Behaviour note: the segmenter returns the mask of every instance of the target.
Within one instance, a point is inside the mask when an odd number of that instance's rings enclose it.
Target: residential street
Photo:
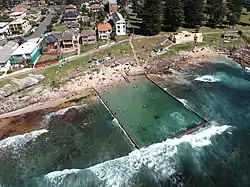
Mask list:
[[[49,14],[47,14],[45,19],[43,21],[38,27],[33,34],[27,37],[25,37],[26,40],[34,38],[37,38],[44,34],[44,33],[47,29],[47,25],[49,25],[53,16],[52,11],[53,10],[49,11]]]

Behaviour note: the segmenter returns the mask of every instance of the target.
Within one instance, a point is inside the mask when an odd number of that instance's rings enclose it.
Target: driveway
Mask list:
[[[24,38],[27,40],[40,37],[42,35],[44,35],[44,33],[47,29],[47,24],[48,26],[51,22],[52,17],[53,19],[52,11],[49,11],[49,14],[44,15],[47,17],[42,21],[33,34],[27,37]]]

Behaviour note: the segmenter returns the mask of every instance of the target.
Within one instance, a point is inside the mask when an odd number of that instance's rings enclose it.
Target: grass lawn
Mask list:
[[[126,40],[124,39],[129,39],[129,36],[125,35],[127,36],[116,36],[116,40],[119,41]]]
[[[87,62],[89,58],[87,57],[81,57],[83,58],[76,59],[65,64],[60,68],[59,66],[51,67],[47,69],[41,70],[38,72],[35,73],[38,74],[42,74],[45,76],[45,80],[41,83],[44,85],[47,85],[58,87],[65,82],[77,76],[77,73],[80,73],[87,70],[88,68],[88,64]],[[77,67],[81,67],[81,72],[76,71]],[[83,63],[84,61],[84,65]]]
[[[223,46],[221,47],[226,46],[236,46],[244,44],[244,41],[242,39],[234,40],[228,40],[229,42],[227,43],[223,41],[225,40],[221,38],[221,34],[212,34],[208,35],[204,35],[203,43],[200,43],[199,46]]]
[[[98,45],[97,43],[91,43],[93,44],[89,44],[81,45],[81,53],[83,53],[96,48]]]
[[[178,44],[173,46],[169,48],[169,51],[158,56],[153,57],[158,60],[163,59],[171,58],[172,57],[183,51],[192,51],[194,49],[195,45],[194,43],[188,43],[184,44]]]
[[[241,17],[240,22],[246,23],[250,23],[249,18],[250,20],[250,15],[249,14],[247,15],[242,14]]]
[[[65,25],[59,25],[55,26],[51,29],[54,31],[63,31],[67,30],[67,26]]]
[[[132,50],[129,44],[129,42],[123,42],[123,43],[116,45],[114,45],[106,49],[104,49],[98,52],[93,54],[92,56],[99,58],[106,57],[104,56],[108,57],[106,56],[114,57],[118,60],[132,55]]]
[[[65,82],[75,77],[79,74],[85,73],[87,69],[88,70],[89,63],[87,62],[90,60],[94,57],[101,58],[105,56],[115,56],[117,60],[132,55],[132,50],[128,42],[124,42],[124,43],[117,45],[115,45],[109,48],[92,54],[88,56],[81,57],[65,64],[60,69],[59,66],[52,67],[47,69],[36,72],[36,74],[42,74],[47,78],[41,83],[45,85],[49,85],[52,87],[58,87]],[[77,67],[81,67],[81,71],[76,71]]]
[[[168,38],[165,36],[159,36],[157,37],[153,37],[137,39],[133,39],[133,41],[132,41],[135,51],[136,54],[139,59],[146,60],[149,56],[152,50],[162,42]]]
[[[78,50],[70,52],[64,53],[63,52],[62,57],[65,58],[77,55],[78,52],[76,51]]]
[[[10,79],[6,79],[2,80],[0,78],[0,88],[1,88],[5,85],[9,84],[14,88],[18,88],[18,86],[15,82]]]

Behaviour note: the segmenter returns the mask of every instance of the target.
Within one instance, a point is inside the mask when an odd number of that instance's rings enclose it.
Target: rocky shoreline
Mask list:
[[[65,85],[58,89],[54,89],[50,87],[39,84],[43,79],[42,75],[39,75],[39,81],[33,81],[32,84],[23,84],[11,92],[7,89],[8,85],[0,89],[1,97],[2,95],[0,106],[0,139],[15,135],[24,133],[39,129],[40,125],[41,117],[48,113],[56,111],[73,105],[75,103],[68,100],[76,99],[93,95],[92,86],[93,86],[101,91],[104,91],[110,87],[113,87],[117,84],[122,84],[126,83],[123,76],[128,76],[130,75],[135,76],[138,74],[149,74],[154,79],[160,79],[162,76],[169,83],[179,81],[181,82],[185,80],[182,73],[182,69],[189,68],[196,68],[197,66],[201,66],[201,62],[212,60],[222,53],[231,57],[235,56],[237,54],[248,53],[250,48],[249,45],[242,48],[233,49],[233,52],[228,49],[204,48],[198,48],[191,52],[182,52],[180,55],[169,60],[155,60],[144,66],[133,67],[125,64],[119,65],[120,69],[113,68],[105,69],[105,74],[100,72],[95,74],[79,76],[65,83]],[[237,55],[244,60],[247,55]],[[24,82],[16,79],[14,83]],[[8,90],[3,95],[3,89]],[[29,76],[34,78],[33,75]]]

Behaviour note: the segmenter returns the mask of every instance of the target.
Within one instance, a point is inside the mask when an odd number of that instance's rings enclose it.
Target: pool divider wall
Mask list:
[[[201,128],[206,126],[210,124],[208,120],[192,109],[183,105],[183,104],[178,98],[168,91],[164,89],[160,86],[147,76],[147,74],[144,74],[147,79],[153,84],[164,92],[169,95],[173,98],[178,102],[182,104],[186,109],[190,111],[196,115],[200,118],[201,118],[202,121],[198,124],[197,125],[197,126],[186,131],[183,134],[175,136],[176,137],[180,137],[187,134],[190,134],[200,129]]]
[[[118,121],[118,124],[120,128],[124,133],[126,136],[130,141],[133,146],[137,149],[139,149],[139,147],[133,139],[129,134],[124,127],[115,116],[112,111],[109,107],[103,100],[98,91],[93,87],[92,88],[99,99],[104,106],[108,111],[112,117]]]

